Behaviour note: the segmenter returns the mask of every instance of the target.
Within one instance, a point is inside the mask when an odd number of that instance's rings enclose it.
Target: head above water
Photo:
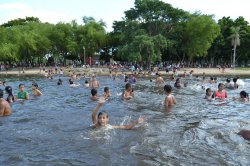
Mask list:
[[[104,111],[103,112],[99,112],[98,117],[97,115],[98,119],[98,123],[97,121],[98,125],[103,126],[107,125],[109,120],[109,118],[108,114]]]
[[[206,90],[206,94],[209,95],[212,93],[212,92],[211,88],[207,88]]]
[[[104,92],[108,92],[109,91],[109,87],[104,87]]]
[[[38,88],[38,84],[37,83],[33,83],[32,86],[36,88]]]
[[[219,83],[218,85],[218,89],[224,89],[224,84],[223,83]]]
[[[238,79],[239,78],[233,78],[233,82],[236,83]]]
[[[249,98],[249,96],[247,92],[243,91],[241,91],[240,94],[241,98]]]
[[[25,87],[25,85],[21,83],[20,85],[19,83],[19,89],[22,93],[24,91]]]
[[[92,90],[91,88],[91,95],[93,96],[97,95],[97,90],[93,88]]]
[[[128,90],[130,88],[132,88],[131,84],[129,83],[128,82],[125,86],[125,89]]]
[[[171,93],[172,92],[172,88],[170,84],[169,86],[168,84],[164,86],[164,91],[168,93]]]
[[[8,94],[12,94],[12,87],[11,86],[7,86],[6,88],[5,86],[5,90]]]

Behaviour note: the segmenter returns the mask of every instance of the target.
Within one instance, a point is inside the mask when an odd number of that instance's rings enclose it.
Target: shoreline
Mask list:
[[[186,72],[187,76],[192,69],[193,71],[193,76],[202,76],[204,71],[206,76],[206,77],[211,76],[223,77],[230,76],[235,76],[250,77],[250,70],[246,70],[234,69],[227,68],[226,67],[225,72],[220,72],[218,68],[183,68],[185,69],[178,70],[178,74],[180,75]],[[44,76],[46,72],[42,71],[40,72],[40,68],[36,68],[32,69],[28,69],[23,73],[22,71],[16,70],[8,70],[6,75],[6,71],[0,71],[0,77],[19,76]],[[109,70],[108,68],[98,68],[92,67],[94,68],[70,68],[64,69],[64,75],[67,75],[68,71],[70,70],[77,73],[78,74],[84,74],[82,73],[89,74],[96,73],[97,75],[108,76],[110,75]],[[174,73],[171,71],[167,74],[166,71],[160,71],[157,73],[159,73],[163,76],[168,76]],[[115,73],[120,74],[123,72],[119,71],[114,71],[111,73]],[[123,73],[131,74],[131,72],[130,71],[126,71]]]

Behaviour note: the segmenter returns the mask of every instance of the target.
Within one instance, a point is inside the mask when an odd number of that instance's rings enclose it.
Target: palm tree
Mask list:
[[[239,35],[240,31],[240,27],[231,27],[231,29],[232,35],[228,38],[232,38],[231,39],[232,46],[234,47],[233,51],[234,49],[233,58],[233,68],[235,68],[235,63],[236,51],[236,47],[239,46],[240,46],[240,33]]]

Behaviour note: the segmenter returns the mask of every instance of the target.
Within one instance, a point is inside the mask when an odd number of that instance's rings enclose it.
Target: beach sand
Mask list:
[[[245,70],[241,69],[233,69],[227,68],[226,67],[225,72],[223,72],[217,68],[186,68],[178,71],[179,74],[183,74],[186,70],[186,74],[190,74],[188,73],[192,70],[194,71],[193,74],[194,76],[199,75],[199,76],[203,75],[203,71],[204,72],[206,76],[239,76],[250,77],[250,70],[247,70],[247,67]],[[36,75],[40,76],[44,76],[46,73],[42,71],[41,73],[40,70],[41,69],[26,69],[24,73],[22,71],[16,70],[5,71],[1,71],[0,74],[1,77],[13,76],[32,76]],[[88,74],[96,73],[98,75],[109,75],[109,71],[108,68],[90,68],[86,69],[82,68],[67,68],[69,69],[65,69],[65,74],[67,74],[69,70],[78,74],[78,73],[83,74],[83,73]],[[160,71],[159,73],[160,73],[163,75],[169,75],[173,73],[171,70],[168,74],[164,71]],[[122,73],[118,71],[117,73],[120,74]],[[132,73],[128,71],[127,71],[126,73]]]

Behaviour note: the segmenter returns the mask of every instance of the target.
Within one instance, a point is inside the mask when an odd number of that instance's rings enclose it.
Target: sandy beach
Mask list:
[[[234,69],[226,68],[224,72],[223,72],[217,68],[186,68],[178,71],[179,74],[183,74],[185,71],[187,74],[192,70],[194,71],[193,74],[194,75],[199,75],[199,76],[203,75],[204,72],[206,76],[239,76],[250,77],[250,68],[248,71],[248,68],[242,69]],[[31,76],[38,75],[44,76],[46,72],[42,71],[40,73],[40,69],[36,68],[33,69],[26,69],[23,74],[23,72],[16,69],[14,70],[5,71],[1,71],[0,74],[1,77],[14,76]],[[69,70],[73,72],[75,72],[81,74],[85,73],[86,74],[96,73],[99,75],[109,75],[109,71],[108,68],[87,68],[89,69],[81,68],[67,68],[64,73],[67,74]],[[169,75],[173,73],[171,70],[169,73],[164,72],[166,71],[161,71],[159,72],[163,75]],[[119,74],[122,72],[118,71],[117,73]],[[126,73],[130,73],[132,72],[126,71]]]

